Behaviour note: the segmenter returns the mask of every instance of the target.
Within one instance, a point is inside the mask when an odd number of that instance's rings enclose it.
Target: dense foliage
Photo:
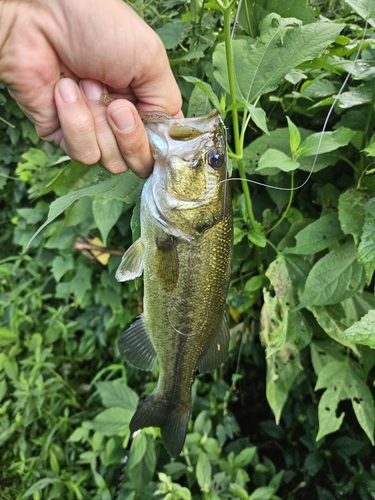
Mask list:
[[[227,363],[214,373],[198,377],[193,386],[193,414],[184,450],[178,459],[171,461],[162,445],[158,429],[144,429],[131,440],[128,425],[142,391],[151,392],[158,377],[157,366],[148,378],[119,358],[116,339],[142,310],[142,283],[117,284],[113,275],[123,252],[139,234],[139,198],[143,182],[130,173],[112,177],[98,166],[86,167],[70,160],[54,147],[41,141],[3,87],[0,91],[0,185],[1,189],[0,330],[0,500],[28,498],[51,500],[57,498],[111,500],[119,484],[126,447],[131,447],[118,499],[225,499],[242,500],[375,498],[375,468],[370,459],[374,445],[375,306],[374,291],[375,247],[374,116],[375,90],[375,6],[372,0],[316,1],[307,6],[305,0],[244,0],[233,41],[230,35],[236,4],[227,0],[192,1],[167,0],[147,3],[135,2],[133,6],[162,37],[184,97],[185,115],[202,115],[214,106],[219,109],[227,127],[231,176],[240,180],[231,182],[235,220],[235,250],[232,281],[228,297],[228,316],[231,327],[231,349]]]

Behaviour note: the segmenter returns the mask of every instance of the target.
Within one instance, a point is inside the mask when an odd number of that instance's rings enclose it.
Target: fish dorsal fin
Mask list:
[[[204,352],[200,356],[198,359],[197,367],[200,372],[203,373],[209,372],[217,368],[221,363],[225,361],[228,353],[229,343],[229,331],[227,323],[225,316],[224,315],[221,324],[218,331],[209,344]]]
[[[118,343],[119,353],[125,355],[127,361],[134,366],[143,370],[151,371],[156,361],[156,354],[153,346],[145,326],[143,313],[137,319],[120,337]]]
[[[144,265],[143,258],[144,250],[144,246],[143,242],[140,237],[137,241],[132,244],[122,257],[122,261],[117,270],[116,275],[116,279],[121,282],[134,279],[142,274]]]

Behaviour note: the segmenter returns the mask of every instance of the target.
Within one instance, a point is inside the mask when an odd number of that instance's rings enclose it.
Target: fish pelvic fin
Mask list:
[[[140,369],[148,371],[152,370],[156,360],[156,353],[146,329],[144,321],[144,316],[142,313],[136,320],[120,337],[118,341],[118,346],[120,354],[125,355],[127,361],[134,366]]]
[[[163,444],[172,458],[178,457],[182,450],[185,440],[191,412],[191,406],[175,403],[169,403],[157,396],[157,392],[153,393],[140,403],[130,423],[130,429],[132,433],[140,429],[151,426],[156,427],[160,427]]]
[[[229,346],[230,334],[225,315],[224,314],[219,328],[216,334],[198,359],[197,366],[198,370],[202,373],[206,373],[214,370],[220,366],[220,364],[226,360],[228,354]]]

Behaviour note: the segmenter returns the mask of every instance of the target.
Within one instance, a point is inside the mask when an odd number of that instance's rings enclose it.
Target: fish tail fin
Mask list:
[[[168,403],[160,398],[157,393],[153,393],[140,403],[130,423],[130,427],[131,433],[148,426],[160,427],[164,445],[173,459],[181,453],[185,440],[191,411],[191,406],[177,403]]]

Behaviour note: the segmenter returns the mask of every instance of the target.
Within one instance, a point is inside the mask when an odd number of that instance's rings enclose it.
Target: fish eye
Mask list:
[[[222,165],[224,160],[224,156],[222,152],[218,150],[212,150],[207,153],[207,162],[212,168],[216,170],[217,169]]]

